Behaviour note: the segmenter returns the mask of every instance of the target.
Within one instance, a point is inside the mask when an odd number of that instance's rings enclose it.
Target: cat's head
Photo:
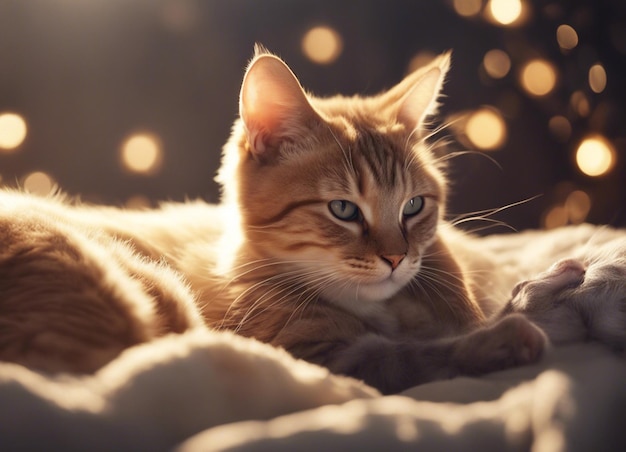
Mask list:
[[[333,300],[384,300],[409,282],[419,270],[425,251],[435,239],[436,229],[445,207],[446,189],[442,169],[427,142],[426,120],[437,110],[437,101],[450,61],[450,54],[445,54],[405,78],[400,84],[377,96],[318,98],[306,93],[289,67],[277,57],[258,49],[243,79],[240,100],[240,117],[225,148],[223,163],[218,178],[223,187],[225,202],[234,202],[239,208],[246,247],[255,259],[266,259],[258,265],[289,264],[294,279],[306,280],[326,298]]]

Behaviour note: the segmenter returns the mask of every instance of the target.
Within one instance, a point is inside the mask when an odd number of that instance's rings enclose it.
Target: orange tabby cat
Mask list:
[[[477,291],[453,248],[464,239],[445,222],[446,181],[443,165],[427,141],[426,119],[434,113],[451,57],[446,53],[380,96],[317,98],[304,92],[291,70],[278,58],[258,48],[242,83],[239,116],[225,150],[218,178],[223,187],[223,203],[217,207],[200,202],[166,205],[154,211],[135,211],[71,205],[59,199],[39,199],[9,190],[0,193],[0,358],[45,370],[94,371],[125,348],[166,333],[206,327],[231,330],[286,349],[295,356],[363,380],[385,392],[394,392],[432,379],[482,373],[539,359],[544,345],[544,334],[523,317],[514,314],[485,327],[493,307]]]

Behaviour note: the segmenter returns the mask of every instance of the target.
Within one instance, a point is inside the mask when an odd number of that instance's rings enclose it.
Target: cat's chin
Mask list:
[[[392,278],[387,278],[381,281],[373,283],[343,284],[327,287],[322,291],[322,298],[349,311],[353,312],[360,315],[367,315],[380,309],[381,303],[390,298],[394,295],[406,285],[406,283],[397,281]]]

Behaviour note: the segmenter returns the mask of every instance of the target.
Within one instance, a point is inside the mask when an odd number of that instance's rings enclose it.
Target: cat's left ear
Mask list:
[[[439,56],[426,67],[408,76],[400,85],[406,92],[399,100],[397,104],[397,120],[402,123],[410,130],[418,130],[422,129],[427,118],[433,115],[437,112],[439,104],[437,100],[441,92],[445,78],[450,66],[450,51]]]
[[[296,77],[286,64],[280,58],[268,53],[259,53],[257,48],[257,55],[250,64],[243,81],[240,97],[240,116],[243,121],[247,135],[249,148],[255,158],[261,161],[265,161],[274,157],[281,140],[288,139],[296,140],[310,132],[311,123],[321,119],[310,104],[305,93]]]

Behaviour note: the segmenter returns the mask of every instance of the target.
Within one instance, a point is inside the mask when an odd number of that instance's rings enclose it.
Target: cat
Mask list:
[[[450,62],[450,53],[443,54],[378,96],[319,98],[305,92],[289,67],[279,58],[258,46],[242,82],[239,117],[225,146],[217,179],[222,185],[222,204],[212,206],[201,201],[163,204],[159,209],[139,211],[84,205],[58,196],[39,198],[5,188],[0,194],[0,359],[51,372],[94,372],[127,348],[166,334],[201,328],[233,331],[285,349],[292,355],[366,382],[384,393],[397,392],[417,384],[461,374],[479,374],[539,360],[546,343],[545,334],[528,319],[515,313],[490,321],[496,305],[467,268],[481,258],[463,253],[464,242],[473,240],[445,222],[447,189],[445,162],[429,139],[428,121],[437,111],[439,97]]]
[[[592,241],[570,257],[559,260],[547,270],[530,279],[520,282],[514,287],[510,300],[502,311],[504,315],[514,312],[522,314],[539,326],[547,335],[552,343],[556,345],[568,344],[592,340],[603,343],[620,353],[626,351],[626,238],[621,237],[610,239],[598,245]]]

